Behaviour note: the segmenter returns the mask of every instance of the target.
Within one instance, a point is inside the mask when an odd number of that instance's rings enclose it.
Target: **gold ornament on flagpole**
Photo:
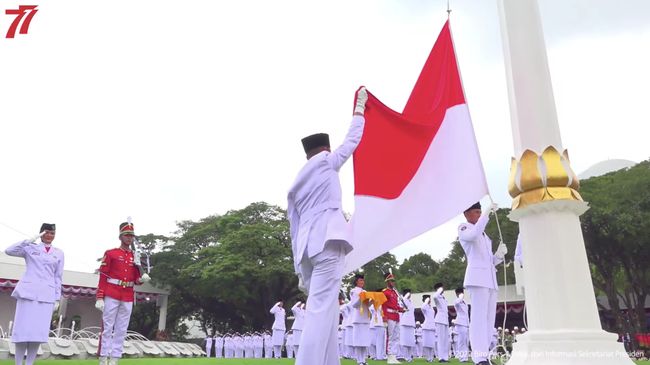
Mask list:
[[[579,187],[579,180],[571,168],[567,150],[560,154],[553,146],[549,146],[539,155],[530,150],[525,150],[519,160],[512,158],[508,188],[510,194],[513,198],[512,206],[513,210],[525,207],[540,202],[556,200],[572,200],[583,201],[578,191]]]

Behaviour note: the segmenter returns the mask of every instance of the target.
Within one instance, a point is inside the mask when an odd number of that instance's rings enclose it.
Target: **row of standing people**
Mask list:
[[[364,274],[355,274],[354,287],[350,292],[350,301],[346,304],[340,297],[340,311],[342,315],[342,345],[339,352],[345,357],[356,360],[357,364],[366,364],[368,357],[383,359],[386,352],[389,365],[399,363],[398,357],[410,361],[417,352],[418,344],[416,331],[415,308],[411,300],[411,291],[406,288],[401,296],[395,288],[395,277],[390,273],[385,276],[387,287],[382,290],[387,301],[379,306],[373,305],[372,298],[364,300],[361,299],[365,284]],[[434,287],[433,302],[430,295],[424,295],[422,309],[425,320],[420,329],[421,337],[422,356],[432,362],[435,356],[441,362],[449,362],[450,338],[448,304],[443,294],[444,290],[444,283],[436,283]],[[468,307],[464,300],[464,289],[459,287],[456,291],[457,297],[454,306],[457,314],[454,329],[457,339],[457,357],[462,361],[467,361],[468,353],[468,330],[469,324]],[[383,348],[386,329],[387,333],[387,348],[385,352]],[[375,355],[368,353],[373,343],[375,344]]]

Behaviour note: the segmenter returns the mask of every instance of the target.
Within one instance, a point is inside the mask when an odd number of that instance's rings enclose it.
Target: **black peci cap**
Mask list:
[[[319,134],[314,134],[306,137],[301,140],[305,153],[307,153],[315,148],[320,147],[330,147],[329,135],[324,133],[317,133]]]

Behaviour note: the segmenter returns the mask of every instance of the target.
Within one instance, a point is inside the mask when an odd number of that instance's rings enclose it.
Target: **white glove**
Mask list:
[[[444,289],[443,287],[439,287],[436,291],[436,292],[439,296],[443,291]]]
[[[501,243],[498,247],[494,255],[499,258],[502,259],[503,259],[508,252],[508,250],[505,244]]]
[[[361,87],[357,92],[357,98],[354,110],[354,114],[358,114],[363,115],[365,110],[365,105],[368,99],[368,97],[367,92],[365,87]]]
[[[459,297],[459,299],[463,300],[464,298],[464,293],[460,293],[458,297]]]
[[[428,298],[425,299],[424,304],[429,304],[431,300],[429,296]]]
[[[40,238],[47,232],[45,231],[44,231],[40,233],[39,234],[32,237],[27,240],[27,242],[33,243]]]
[[[102,312],[103,312],[104,308],[104,300],[102,299],[98,299],[95,304],[95,308]]]
[[[498,209],[498,205],[496,203],[492,203],[489,208],[490,212],[496,213],[496,212]]]
[[[57,300],[56,302],[55,300],[53,312],[55,312],[59,309],[60,305],[60,301]]]
[[[299,305],[303,302],[299,301],[295,304],[299,307],[301,306]]]
[[[146,273],[144,273],[140,278],[141,283],[146,283],[150,281],[151,280],[150,276]]]

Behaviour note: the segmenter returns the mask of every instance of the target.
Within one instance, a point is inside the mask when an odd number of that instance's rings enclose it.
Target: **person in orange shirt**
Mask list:
[[[140,263],[140,257],[131,250],[135,237],[133,224],[126,222],[119,225],[119,239],[121,243],[120,247],[106,251],[101,262],[99,270],[99,280],[96,298],[96,308],[103,312],[102,319],[102,331],[100,337],[100,345],[98,351],[100,365],[116,365],[122,356],[123,344],[130,319],[134,298],[134,286],[150,281],[149,276],[145,273],[141,275],[139,267]]]

